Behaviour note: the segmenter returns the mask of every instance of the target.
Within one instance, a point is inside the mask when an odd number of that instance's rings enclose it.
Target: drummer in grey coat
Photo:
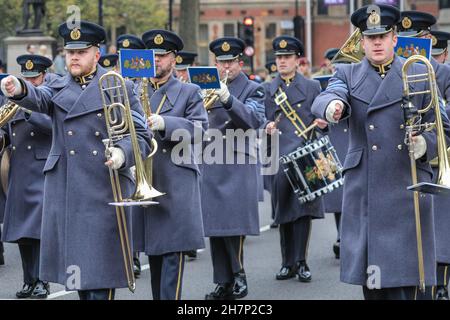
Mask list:
[[[405,60],[394,55],[394,47],[396,43],[395,25],[400,19],[400,12],[395,7],[379,4],[380,11],[368,11],[368,5],[352,13],[352,24],[360,28],[363,34],[362,41],[366,56],[361,63],[340,66],[330,81],[327,89],[317,97],[312,107],[313,113],[332,122],[349,119],[349,148],[344,164],[345,178],[341,238],[341,281],[362,286],[365,299],[415,299],[419,279],[413,199],[413,193],[405,188],[412,184],[410,160],[405,143],[404,117],[401,105],[403,88],[401,70]],[[433,210],[431,195],[420,194],[420,203],[425,279],[426,285],[434,285],[436,281]],[[437,155],[436,148],[437,143],[435,130],[417,135],[413,146],[417,167],[418,182],[431,182],[433,174],[428,162]],[[429,96],[415,95],[411,103],[420,108],[429,102]],[[424,66],[417,64],[410,68],[410,74],[425,73]],[[423,115],[422,122],[434,122],[434,112]],[[421,82],[414,86],[413,92],[425,90],[428,84]],[[443,119],[447,127],[449,120]]]
[[[417,11],[403,11],[401,14],[401,23],[398,23],[399,35],[430,39],[432,40],[432,57],[430,61],[435,72],[437,85],[445,101],[447,110],[450,110],[450,66],[444,63],[447,50],[447,42],[449,38],[449,34],[441,31],[432,31],[431,28],[437,21],[435,17],[429,13]],[[433,206],[435,219],[437,271],[437,287],[428,286],[426,296],[421,298],[427,299],[448,299],[448,291],[447,287],[449,276],[447,269],[450,259],[450,249],[449,251],[450,236],[448,230],[450,226],[450,221],[448,217],[448,206],[450,203],[450,197],[443,195],[433,196]],[[438,172],[437,168],[432,168],[436,177]],[[442,116],[448,116],[445,111],[441,110]],[[442,61],[436,61],[437,57]]]
[[[181,298],[182,282],[185,260],[183,252],[204,248],[204,237],[200,191],[200,173],[198,165],[195,160],[194,143],[198,143],[200,148],[201,138],[208,125],[207,117],[199,87],[189,83],[184,83],[173,77],[173,71],[176,61],[176,53],[183,49],[183,41],[175,33],[164,30],[150,30],[143,34],[143,40],[147,48],[155,51],[156,76],[150,79],[148,89],[152,114],[148,120],[150,127],[154,132],[158,145],[158,150],[153,159],[153,185],[158,191],[166,193],[154,199],[160,204],[146,208],[144,213],[145,239],[144,251],[149,257],[152,293],[155,300],[177,300]],[[180,159],[180,148],[182,148],[184,157]]]
[[[77,290],[81,299],[114,299],[114,288],[128,287],[115,210],[108,202],[114,201],[109,171],[106,165],[119,172],[123,197],[131,196],[132,178],[128,168],[134,165],[134,154],[129,135],[125,137],[108,149],[110,156],[105,160],[105,147],[102,140],[108,138],[101,94],[99,90],[99,78],[107,72],[97,64],[100,57],[99,44],[105,40],[106,32],[102,27],[82,20],[78,28],[70,29],[66,22],[59,26],[59,34],[65,39],[66,63],[70,72],[65,76],[39,88],[35,88],[11,76],[2,80],[2,90],[16,102],[25,108],[50,115],[52,119],[53,137],[52,146],[43,170],[45,177],[44,200],[41,240],[40,279],[61,284],[68,290]],[[127,81],[125,90],[127,90],[133,119],[142,156],[147,156],[150,152],[150,137],[139,101],[132,91],[132,83]]]
[[[216,58],[216,65],[222,80],[228,75],[227,85],[222,82],[221,88],[215,92],[219,98],[208,110],[209,124],[210,129],[203,155],[202,205],[205,233],[210,239],[211,252],[213,269],[213,282],[217,284],[215,290],[204,297],[207,299],[237,299],[245,297],[248,291],[243,259],[244,239],[246,235],[259,235],[258,197],[257,170],[257,160],[256,147],[257,129],[261,127],[265,120],[264,109],[264,90],[262,86],[248,79],[242,71],[243,62],[241,59],[245,45],[241,39],[227,37],[217,39],[210,43],[209,48]],[[223,156],[215,161],[208,160],[210,155],[207,151],[212,145],[213,137],[219,152],[223,150]],[[234,136],[226,136],[231,133],[240,139],[243,135],[238,132],[246,132],[249,138],[245,139],[241,146],[234,147]]]
[[[42,171],[50,149],[52,138],[52,127],[51,120],[48,115],[32,112],[22,109],[18,109],[14,116],[1,131],[11,153],[6,206],[5,206],[4,229],[2,241],[18,244],[22,262],[23,274],[23,288],[15,294],[19,298],[46,298],[49,293],[49,284],[39,279],[39,268],[41,225],[43,205],[44,185],[44,177]],[[51,60],[45,57],[37,55],[22,55],[17,58],[17,62],[21,67],[21,74],[23,78],[34,86],[45,85],[59,76],[45,72],[52,64]]]
[[[290,36],[279,36],[273,40],[272,46],[276,56],[278,75],[271,83],[269,91],[265,101],[267,118],[269,122],[266,127],[267,132],[272,135],[278,134],[280,156],[288,155],[303,144],[306,140],[295,133],[296,129],[275,101],[280,89],[286,93],[289,102],[306,126],[316,122],[325,129],[327,125],[325,121],[319,120],[311,113],[311,106],[315,98],[321,91],[319,82],[307,79],[297,72],[300,57],[304,52],[304,47],[300,40]],[[311,227],[311,218],[324,218],[322,199],[318,198],[313,201],[301,204],[294,192],[282,168],[280,168],[272,179],[272,195],[275,214],[275,223],[279,224],[281,252],[282,256],[281,270],[275,276],[277,280],[283,280],[298,276],[298,280],[304,282],[311,282],[311,273],[306,261]]]

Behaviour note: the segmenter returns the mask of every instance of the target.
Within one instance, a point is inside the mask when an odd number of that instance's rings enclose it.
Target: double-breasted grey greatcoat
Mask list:
[[[231,95],[228,107],[218,101],[208,110],[209,124],[210,130],[207,134],[211,140],[206,142],[203,157],[202,171],[203,175],[202,184],[202,205],[205,233],[207,237],[215,237],[250,235],[259,235],[258,194],[258,174],[256,160],[256,132],[264,124],[265,117],[257,113],[256,108],[264,108],[264,90],[262,86],[248,79],[242,71],[235,79],[228,84],[228,88]],[[218,160],[226,163],[205,163],[210,153],[208,148],[217,139],[222,139],[223,145],[223,158]],[[240,146],[234,144],[230,135],[226,138],[227,130],[231,133],[235,133],[239,130],[249,133],[249,138]],[[227,156],[232,159],[232,163],[225,161]],[[238,164],[238,158],[244,163]]]
[[[84,90],[69,74],[37,89],[26,83],[26,96],[19,100],[14,100],[22,106],[31,110],[48,114],[52,118],[53,134],[52,146],[43,170],[45,177],[44,199],[41,240],[40,279],[65,285],[67,290],[84,290],[127,287],[127,283],[119,237],[115,208],[107,203],[114,201],[108,169],[104,164],[105,160],[103,139],[108,139],[102,101],[98,85],[100,77],[107,72],[98,65],[96,74]],[[133,92],[132,83],[127,81],[126,85],[139,145],[143,156],[150,154],[150,137],[137,96]],[[121,175],[121,186],[125,198],[131,195],[133,183],[129,168],[134,165],[134,160],[130,137],[127,136],[115,144],[125,152],[125,163],[120,171]],[[79,284],[74,279],[79,279]]]
[[[331,101],[337,99],[343,101],[346,106],[346,111],[341,120],[348,119],[349,125],[349,148],[344,164],[345,183],[341,224],[341,281],[359,285],[366,285],[367,272],[372,273],[374,269],[367,270],[370,265],[378,271],[381,288],[415,286],[419,284],[418,260],[413,201],[413,193],[405,188],[412,184],[410,162],[407,148],[404,143],[405,136],[403,111],[401,106],[403,87],[401,70],[405,59],[395,57],[391,67],[383,80],[365,57],[361,63],[340,66],[328,85],[327,89],[316,98],[312,108],[313,113],[321,117],[325,117],[326,108]],[[421,193],[420,202],[422,233],[426,285],[435,285],[436,278],[433,212],[431,195]],[[424,156],[416,161],[418,181],[432,182],[432,171],[428,161],[436,157],[436,135],[433,131],[421,133],[427,142],[427,150]],[[414,104],[420,108],[428,102],[429,96],[416,95],[413,100]],[[415,63],[410,70],[411,74],[424,73],[424,66]],[[414,84],[412,91],[420,91],[426,88],[424,82]],[[433,112],[424,115],[423,122],[435,121]]]
[[[144,237],[140,242],[145,245],[141,249],[148,255],[158,255],[204,248],[204,236],[200,195],[200,173],[197,162],[194,158],[194,143],[198,144],[197,148],[201,148],[201,138],[208,125],[207,117],[199,87],[189,83],[183,83],[172,76],[165,84],[155,91],[149,83],[149,93],[152,112],[156,113],[164,96],[166,96],[159,113],[164,119],[165,131],[155,131],[155,138],[158,144],[158,150],[153,159],[153,187],[167,194],[153,199],[160,204],[148,207],[133,216],[142,219],[143,223],[141,232]],[[184,160],[176,159],[180,154],[180,148],[184,148],[187,154]]]
[[[52,138],[52,123],[50,117],[45,114],[34,112],[30,114],[19,109],[3,130],[7,138],[10,155],[10,163],[9,180],[6,200],[4,227],[2,238],[4,242],[15,242],[23,238],[40,239],[42,214],[44,190],[44,176],[42,171],[50,149]],[[45,74],[44,85],[60,76],[52,74]]]
[[[284,114],[280,107],[275,104],[275,99],[279,92],[280,86],[286,94],[288,101],[307,127],[313,122],[316,117],[311,113],[311,106],[315,98],[321,91],[320,83],[318,81],[306,79],[303,75],[297,73],[291,83],[287,86],[279,74],[271,83],[269,93],[265,100],[266,110],[266,116],[269,121],[278,120],[277,128],[281,133],[278,139],[280,156],[287,155],[302,145],[306,140],[302,137],[298,137],[295,133],[295,128],[290,121]],[[272,179],[272,202],[274,207],[275,217],[274,221],[278,224],[292,222],[302,217],[309,216],[316,218],[324,218],[323,204],[321,198],[317,198],[313,201],[301,204],[295,194],[280,164],[279,169]]]

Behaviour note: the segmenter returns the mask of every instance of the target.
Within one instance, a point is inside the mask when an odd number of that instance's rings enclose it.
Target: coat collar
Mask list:
[[[230,94],[239,99],[239,98],[246,87],[247,85],[248,79],[246,75],[242,72],[240,72],[239,75],[228,84],[228,87]]]
[[[175,105],[183,84],[177,79],[172,75],[167,82],[162,87],[155,91],[149,82],[149,94],[151,94],[150,100],[150,104],[152,108],[152,112],[156,112],[161,101],[164,95],[168,96],[167,97],[159,113],[165,113],[172,109]]]
[[[103,68],[98,65],[97,68],[97,72],[95,76],[86,88],[83,90],[70,109],[66,119],[68,119],[83,115],[92,112],[103,110],[103,103],[101,95],[99,91],[99,83],[100,77],[104,75],[107,71]],[[72,78],[70,85],[70,87],[77,86],[79,89],[80,85]]]
[[[275,97],[277,93],[279,87],[282,87],[288,96],[289,97],[295,95],[296,99],[294,100],[300,101],[306,99],[306,95],[305,88],[307,88],[307,79],[301,74],[297,73],[292,81],[288,87],[284,87],[284,81],[279,74],[271,83],[270,86],[270,93],[271,97]],[[292,101],[292,98],[288,99]]]
[[[386,76],[377,87],[375,95],[369,106],[369,110],[374,110],[389,106],[397,103],[402,100],[403,91],[402,68],[404,61],[403,59],[396,56],[389,71]],[[414,87],[412,85],[412,90]]]

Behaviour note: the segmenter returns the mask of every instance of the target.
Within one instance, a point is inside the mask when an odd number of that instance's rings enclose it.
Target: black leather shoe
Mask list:
[[[197,250],[188,250],[190,251],[186,251],[185,253],[188,258],[192,260],[197,258]]]
[[[35,285],[35,287],[31,295],[31,298],[34,299],[43,299],[47,298],[50,293],[50,287],[48,283],[38,280]]]
[[[284,280],[289,279],[295,277],[297,269],[287,266],[282,266],[280,270],[276,275],[276,280]]]
[[[444,286],[438,286],[436,289],[435,300],[449,300],[449,296],[447,288]]]
[[[246,276],[244,272],[240,272],[236,274],[235,273],[234,279],[233,290],[232,295],[233,295],[235,299],[240,299],[245,297],[248,293],[248,288],[246,278]]]
[[[277,225],[274,221],[270,226],[270,228],[275,229],[273,228],[278,228],[278,223]]]
[[[337,241],[333,244],[333,251],[335,255],[336,260],[337,259],[340,259],[340,242],[339,240]]]
[[[298,265],[297,276],[299,281],[302,282],[310,282],[312,278],[310,270],[308,266],[305,261],[302,261],[298,263]]]
[[[16,292],[16,297],[20,299],[29,298],[31,295],[35,287],[36,283],[32,283],[34,284],[24,284],[22,290]]]
[[[234,299],[233,295],[232,294],[232,284],[228,283],[224,283],[226,284],[218,284],[213,292],[210,293],[205,295],[205,300],[230,300]]]
[[[136,278],[140,276],[141,272],[141,267],[140,260],[137,258],[133,258],[133,269],[134,275]]]

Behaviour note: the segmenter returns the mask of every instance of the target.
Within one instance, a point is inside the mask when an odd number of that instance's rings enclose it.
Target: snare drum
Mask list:
[[[343,185],[342,166],[339,160],[335,149],[332,145],[328,136],[324,136],[320,138],[307,143],[306,145],[298,148],[294,151],[280,158],[280,162],[287,177],[297,197],[301,203],[305,203],[311,201],[324,194],[332,191]]]

